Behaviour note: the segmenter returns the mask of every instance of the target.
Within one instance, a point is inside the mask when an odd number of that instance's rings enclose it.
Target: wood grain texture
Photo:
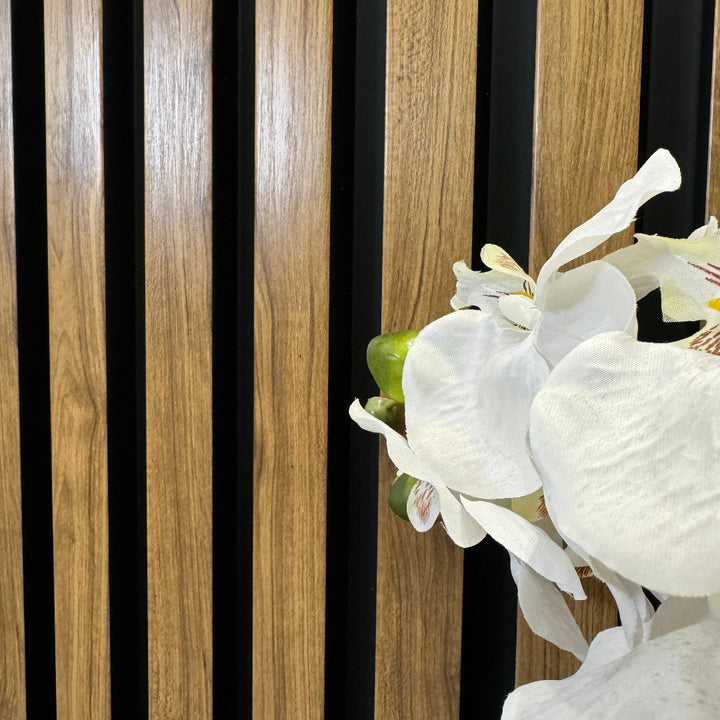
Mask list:
[[[421,326],[450,311],[449,301],[454,293],[453,261],[462,259],[471,264],[472,195],[476,54],[477,3],[466,0],[431,3],[414,0],[389,0],[387,14],[386,126],[382,323],[384,332]],[[402,719],[429,720],[458,718],[462,612],[462,553],[439,527],[422,536],[396,517],[388,508],[388,492],[395,470],[385,458],[380,463],[378,546],[375,716],[384,720]]]
[[[57,710],[59,720],[110,718],[107,480],[104,242],[104,202],[101,121],[101,0],[50,0],[44,5],[46,118],[51,417]]]
[[[0,542],[0,657],[3,667],[0,677],[0,717],[9,720],[25,720],[25,691],[21,497],[20,472],[18,363],[17,328],[15,211],[14,206],[14,180],[10,11],[10,0],[0,0],[0,309],[0,428]]]
[[[148,611],[149,717],[153,720],[201,720],[212,717],[212,537],[211,276],[211,0],[145,0],[144,5],[145,137],[145,278],[146,359]]]
[[[255,354],[255,412],[253,606],[253,718],[324,718],[324,651],[327,399],[329,283],[330,117],[332,0],[259,0],[256,6],[256,145]]]
[[[714,215],[720,216],[720,2],[715,3],[713,62],[711,89],[710,131],[709,136],[707,185],[706,194],[706,216]]]
[[[538,4],[533,165],[530,242],[530,272],[534,275],[568,232],[602,208],[614,195],[619,185],[637,170],[641,63],[643,27],[643,0],[607,0],[601,3],[578,0],[540,0]],[[629,230],[611,239],[595,253],[595,257],[633,241]]]
[[[530,272],[534,275],[568,232],[591,216],[611,200],[620,184],[637,170],[643,7],[643,0],[609,0],[603,3],[557,0],[539,0],[537,15],[536,82],[530,244]],[[519,612],[516,664],[516,684],[520,685],[535,679],[566,677],[579,666],[573,656],[532,635]],[[589,601],[576,604],[575,614],[588,640],[601,629],[617,623],[617,611],[609,592],[599,582],[587,582]],[[633,231],[629,230],[612,238],[593,254],[583,258],[598,257],[631,241]]]

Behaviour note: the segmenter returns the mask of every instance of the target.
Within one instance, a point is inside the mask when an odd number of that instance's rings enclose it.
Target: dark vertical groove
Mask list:
[[[216,717],[239,717],[239,699],[236,689],[239,681],[240,651],[238,644],[238,579],[239,558],[236,537],[238,522],[247,523],[247,519],[237,517],[238,495],[237,459],[238,396],[227,389],[237,387],[238,316],[237,297],[238,230],[238,125],[239,9],[236,2],[213,2],[212,137],[213,157],[212,194],[213,333],[212,371],[213,375],[213,613],[213,711]]]
[[[684,176],[681,190],[652,199],[642,210],[637,230],[679,237],[686,236],[704,221],[704,213],[711,70],[713,7],[709,0],[692,0],[681,4],[668,0],[651,0],[644,33],[645,57],[641,105],[643,112],[639,159],[641,163],[659,147],[667,147],[678,161]]]
[[[137,295],[137,267],[142,264],[142,239],[136,219],[143,213],[142,194],[138,195],[136,184],[143,155],[136,152],[143,139],[138,134],[137,114],[142,112],[142,56],[136,48],[142,47],[141,14],[137,2],[119,3],[105,1],[103,5],[103,139],[105,182],[105,230],[109,529],[111,693],[113,717],[147,718],[147,666],[145,516],[144,458],[137,440],[142,423],[138,390],[143,376],[139,350],[140,319],[143,311],[142,298]]]
[[[335,519],[337,532],[343,532],[346,544],[344,624],[336,627],[344,633],[344,683],[340,690],[344,695],[344,709],[336,699],[337,715],[327,712],[326,717],[344,717],[350,720],[363,720],[374,716],[375,636],[378,489],[377,484],[378,450],[377,438],[354,427],[345,411],[354,397],[366,398],[378,392],[366,366],[365,352],[368,341],[380,331],[381,313],[385,84],[386,26],[386,0],[356,0],[355,5],[354,81],[349,78],[354,94],[354,126],[333,129],[351,136],[354,147],[352,173],[352,251],[345,256],[351,267],[349,300],[345,300],[345,321],[350,323],[349,337],[345,336],[349,365],[349,381],[334,391],[333,405],[338,407],[336,439],[344,432],[349,434],[347,457],[330,468],[329,481],[346,504]],[[334,318],[336,333],[341,329],[343,317]],[[348,244],[348,238],[337,237],[334,242]],[[335,283],[334,294],[338,295],[343,289]],[[329,543],[336,540],[328,534]]]
[[[347,0],[337,0],[333,4],[332,97],[331,152],[330,293],[329,341],[330,359],[328,381],[328,439],[326,563],[325,646],[325,718],[344,717],[347,674],[348,549],[347,520],[349,512],[350,486],[348,481],[349,431],[346,407],[349,403],[351,368],[351,333],[353,209],[353,190],[355,101],[354,97],[356,2]]]
[[[530,3],[523,0],[504,0],[493,4],[493,12],[491,82],[489,136],[487,218],[487,242],[498,244],[507,250],[520,265],[527,268],[528,262],[532,165],[533,115],[535,60],[536,3]]]
[[[514,684],[514,646],[516,615],[516,591],[509,572],[508,553],[488,537],[477,546],[465,551],[464,557],[460,720],[494,720],[499,717],[504,699]],[[521,261],[527,260],[517,253],[520,237],[511,248],[506,237],[486,236],[490,211],[497,222],[499,195],[497,188],[492,194],[494,206],[489,208],[489,155],[499,151],[491,147],[491,141],[511,143],[514,148],[523,145],[523,139],[515,137],[497,122],[497,116],[509,109],[500,105],[514,95],[506,88],[499,90],[490,83],[499,74],[493,63],[505,50],[497,47],[499,37],[493,34],[493,24],[502,22],[501,11],[492,0],[481,0],[478,9],[478,35],[473,242],[473,262],[476,268],[480,268],[479,251],[484,243],[493,242],[507,248]],[[532,93],[525,87],[525,106],[518,109],[532,116]],[[533,44],[525,45],[526,37],[517,43],[515,52],[532,53]],[[515,192],[526,192],[525,185],[518,189],[516,180]],[[503,76],[502,83],[512,82],[509,77]],[[491,124],[491,107],[495,114],[495,121]],[[524,161],[529,169],[530,160],[528,156]],[[527,116],[521,125],[527,129]],[[520,81],[516,77],[511,80],[517,85]],[[501,139],[496,138],[499,132],[503,134]]]
[[[56,716],[55,680],[53,558],[49,374],[47,239],[44,74],[43,6],[41,0],[15,0],[11,2],[16,213],[20,414],[20,446],[22,475],[24,595],[27,720],[49,720]]]
[[[236,614],[235,632],[237,657],[234,697],[237,718],[252,717],[252,674],[253,522],[254,327],[252,320],[254,316],[254,258],[255,154],[255,0],[243,0],[239,4],[239,46],[237,50],[239,57],[237,104],[237,178],[236,199],[238,208],[237,281],[235,304],[237,315],[237,339],[236,368],[237,468],[233,476],[237,484],[235,542],[237,549],[237,564],[235,580]],[[223,630],[215,622],[214,633]]]
[[[481,248],[487,242],[489,162],[490,142],[491,69],[492,65],[492,34],[493,0],[479,0],[478,7],[476,80],[474,159],[473,202],[472,267],[480,268],[479,256]]]

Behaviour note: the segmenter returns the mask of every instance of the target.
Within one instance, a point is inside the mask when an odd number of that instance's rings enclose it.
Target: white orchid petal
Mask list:
[[[469,513],[486,531],[493,538],[515,556],[545,578],[557,584],[559,588],[571,594],[577,599],[586,599],[585,594],[572,562],[562,549],[545,533],[534,525],[510,510],[493,503],[461,497],[462,503]]]
[[[422,462],[410,448],[405,438],[376,417],[364,410],[359,401],[355,400],[350,407],[349,412],[352,419],[362,428],[367,431],[383,435],[386,440],[388,455],[398,470],[413,477],[436,485],[441,483],[440,479]]]
[[[411,489],[407,499],[406,508],[408,519],[416,530],[420,532],[425,532],[434,526],[436,519],[440,513],[440,498],[435,486],[419,479]]]
[[[628,654],[606,663],[559,681],[540,681],[522,686],[509,695],[503,710],[502,720],[592,720],[652,718],[656,720],[677,720],[681,717],[696,720],[713,720],[720,717],[720,684],[716,681],[720,670],[720,623],[713,620],[689,626],[641,645]],[[590,656],[596,643],[608,637],[601,633],[591,646]]]
[[[619,189],[613,200],[593,217],[575,229],[562,241],[542,268],[537,279],[536,298],[538,306],[543,307],[546,284],[560,267],[595,248],[612,235],[628,227],[633,221],[640,206],[648,200],[661,192],[675,190],[680,186],[681,177],[679,167],[668,150],[660,149],[655,152],[638,171],[634,177],[624,183]]]
[[[544,484],[546,505],[560,533],[573,544],[629,580],[662,593],[681,596],[701,596],[720,592],[720,563],[716,562],[720,536],[720,361],[716,357],[671,346],[640,343],[621,333],[607,333],[586,341],[557,365],[532,407],[529,437],[532,455]]]
[[[533,333],[534,345],[552,367],[583,341],[600,333],[615,330],[626,331],[633,326],[636,310],[636,298],[632,287],[618,269],[602,261],[595,261],[558,276],[547,288],[542,316]]]
[[[522,292],[532,294],[534,287],[534,281],[517,266],[510,257],[508,267],[514,264],[518,271],[511,271],[507,269],[495,269],[487,271],[474,271],[468,268],[464,262],[456,262],[452,267],[457,280],[457,288],[455,296],[451,300],[451,305],[455,310],[470,306],[474,306],[486,312],[493,312],[497,307],[498,299],[512,293]]]
[[[502,319],[482,312],[468,310],[450,314],[432,323],[420,332],[409,350],[403,373],[403,386],[406,402],[406,424],[408,441],[413,450],[434,473],[441,477],[448,488],[476,497],[492,499],[526,495],[539,487],[540,482],[527,454],[526,439],[529,410],[534,396],[548,374],[547,365],[531,345],[528,333],[518,330]]]
[[[486,532],[465,509],[456,495],[443,486],[436,487],[440,499],[442,522],[448,534],[455,544],[461,547],[470,547],[475,545],[485,538]]]
[[[712,618],[707,598],[683,598],[671,597],[661,603],[650,624],[648,639],[653,639],[668,634],[686,626],[698,623]]]
[[[511,555],[511,570],[518,589],[518,602],[528,626],[536,634],[557,646],[572,653],[580,659],[584,658],[589,647],[575,619],[556,585],[535,572],[530,566]]]

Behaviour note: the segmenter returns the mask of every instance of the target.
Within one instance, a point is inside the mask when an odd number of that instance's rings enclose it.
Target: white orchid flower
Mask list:
[[[635,293],[618,269],[598,260],[562,274],[560,267],[589,251],[631,223],[640,205],[658,193],[679,187],[681,173],[669,152],[657,151],[631,180],[622,185],[612,202],[565,238],[539,273],[537,285],[503,252],[491,245],[483,255],[492,269],[489,273],[469,273],[465,267],[456,267],[459,283],[453,306],[478,305],[482,310],[455,312],[434,322],[421,331],[408,352],[403,373],[407,440],[354,403],[350,415],[365,429],[386,436],[389,455],[399,470],[423,481],[408,500],[408,515],[418,529],[427,529],[440,512],[450,537],[463,547],[479,541],[487,531],[520,561],[515,573],[526,585],[544,583],[557,594],[553,584],[581,599],[585,596],[570,558],[545,532],[497,502],[533,492],[542,484],[527,452],[526,440],[532,402],[554,367],[565,355],[595,335],[610,330],[635,331]],[[582,656],[585,640],[560,617],[549,632],[552,641]],[[527,619],[533,630],[542,624],[543,603],[528,603]]]
[[[524,720],[531,717],[537,720],[592,720],[650,718],[661,720],[688,718],[695,720],[712,720],[720,716],[720,684],[716,681],[720,670],[720,621],[710,612],[706,601],[676,601],[671,599],[662,604],[656,615],[647,625],[647,641],[633,649],[628,648],[622,628],[614,628],[599,633],[591,645],[584,663],[574,675],[563,680],[533,682],[518,688],[509,695],[503,709],[502,720]]]
[[[687,239],[677,239],[666,237],[637,234],[637,244],[608,255],[605,260],[620,269],[634,287],[638,300],[659,286],[661,292],[663,317],[666,322],[702,320],[704,325],[699,332],[675,344],[713,354],[720,355],[720,235],[717,219],[712,216],[707,224],[697,229]]]
[[[720,357],[669,345],[640,343],[617,331],[593,337],[560,362],[535,400],[531,413],[529,439],[532,457],[544,484],[546,507],[559,533],[579,552],[621,580],[643,586],[658,594],[686,597],[711,596],[720,593],[720,412]]]

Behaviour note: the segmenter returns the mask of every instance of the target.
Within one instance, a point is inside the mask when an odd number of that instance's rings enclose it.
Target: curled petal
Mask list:
[[[558,364],[532,407],[529,436],[532,455],[544,484],[546,505],[560,533],[574,546],[628,580],[658,592],[681,596],[704,596],[720,592],[720,565],[717,561],[720,533],[720,361],[714,356],[670,346],[640,343],[621,333],[605,333],[585,342]]]
[[[403,375],[403,387],[406,399],[406,422],[408,442],[414,451],[450,489],[475,497],[494,499],[526,495],[539,487],[540,482],[527,454],[526,438],[529,410],[534,396],[548,375],[547,364],[532,347],[528,333],[517,329],[501,318],[477,311],[464,311],[450,314],[432,323],[420,332],[409,351]]]
[[[534,633],[563,649],[573,653],[578,659],[583,659],[588,649],[587,643],[575,619],[556,585],[535,572],[532,568],[511,555],[511,568],[518,590],[518,602],[527,623]]]
[[[430,529],[435,523],[440,512],[440,498],[434,486],[427,482],[420,480],[415,483],[410,492],[407,501],[407,512],[408,518],[415,529],[420,532],[424,532]]]
[[[711,620],[689,626],[642,644],[627,654],[616,657],[621,648],[618,629],[612,629],[599,634],[591,646],[586,663],[575,675],[560,681],[539,681],[522,686],[509,695],[503,710],[502,720],[579,720],[606,720],[610,718],[651,718],[659,720],[675,720],[679,718],[691,718],[695,720],[711,720],[720,716],[720,684],[716,681],[720,670],[720,622]]]
[[[536,294],[536,303],[542,308],[545,301],[544,293],[548,282],[562,266],[595,248],[611,236],[629,226],[641,205],[660,192],[675,190],[680,186],[681,177],[679,167],[668,150],[660,149],[655,152],[638,171],[636,175],[621,186],[613,200],[589,220],[575,229],[562,241],[542,268],[538,276]]]
[[[533,332],[533,340],[537,349],[552,367],[582,342],[597,334],[614,330],[625,331],[634,326],[636,307],[636,297],[632,287],[618,269],[602,261],[594,261],[558,276],[547,288],[544,308],[540,321]]]
[[[557,584],[560,589],[570,593],[577,599],[586,599],[585,594],[572,562],[562,549],[542,530],[510,510],[489,502],[461,497],[462,503],[470,515],[500,544],[521,561],[545,578]]]

